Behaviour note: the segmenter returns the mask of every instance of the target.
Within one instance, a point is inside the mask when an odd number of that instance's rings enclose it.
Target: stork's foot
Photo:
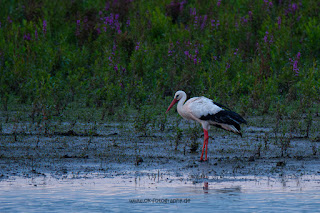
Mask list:
[[[200,158],[200,162],[208,162],[208,159],[206,159]]]

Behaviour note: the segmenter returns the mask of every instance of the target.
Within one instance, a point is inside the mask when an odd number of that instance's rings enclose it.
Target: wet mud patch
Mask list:
[[[50,123],[51,131],[46,132],[45,128],[41,128],[27,122],[15,124],[2,124],[2,131],[0,135],[0,169],[1,179],[8,178],[12,176],[51,175],[55,177],[64,176],[84,177],[95,176],[107,177],[111,174],[126,175],[132,176],[138,173],[146,174],[142,171],[160,171],[169,175],[178,173],[185,175],[193,174],[206,176],[210,175],[227,176],[240,176],[247,175],[266,176],[289,175],[320,175],[320,162],[319,157],[320,145],[317,141],[318,131],[307,138],[287,132],[281,133],[274,131],[274,127],[264,127],[258,117],[254,117],[248,126],[244,126],[243,138],[214,128],[210,132],[208,162],[199,162],[203,140],[201,133],[190,139],[190,128],[194,129],[194,125],[181,120],[179,127],[182,134],[178,135],[173,124],[169,125],[164,132],[152,130],[153,134],[142,134],[135,131],[133,123],[79,123],[75,125],[71,122]]]

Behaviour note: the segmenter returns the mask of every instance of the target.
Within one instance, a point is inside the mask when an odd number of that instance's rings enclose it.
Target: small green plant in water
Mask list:
[[[148,135],[149,126],[155,118],[155,113],[151,106],[143,105],[145,106],[141,106],[140,109],[137,114],[134,121],[134,127],[137,132],[139,132],[143,133],[144,137]]]
[[[176,129],[175,145],[175,150],[176,152],[180,141],[182,137],[183,130],[178,127]]]
[[[199,142],[198,144],[197,140],[199,137],[199,130],[197,125],[193,125],[193,127],[190,127],[187,132],[187,137],[190,138],[191,142],[190,143],[190,151],[191,153],[195,153],[197,150],[199,146]]]
[[[284,132],[280,137],[280,141],[279,145],[281,149],[281,157],[285,157],[285,153],[287,157],[288,155],[289,157],[288,150],[288,149],[290,146],[291,141],[290,138],[286,137],[285,136]]]
[[[305,119],[306,127],[306,137],[309,138],[309,136],[310,130],[312,126],[313,118],[311,110],[308,110],[308,111],[307,115]]]

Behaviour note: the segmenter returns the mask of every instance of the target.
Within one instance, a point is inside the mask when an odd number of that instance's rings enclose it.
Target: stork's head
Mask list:
[[[183,91],[178,91],[175,93],[174,100],[175,98],[178,102],[186,93]]]
[[[167,113],[177,102],[185,96],[186,96],[186,93],[183,91],[180,90],[176,92],[173,100],[169,106],[166,112]]]

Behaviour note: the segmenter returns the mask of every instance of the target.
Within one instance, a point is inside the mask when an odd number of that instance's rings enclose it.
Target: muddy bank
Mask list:
[[[0,177],[4,179],[14,176],[28,177],[49,175],[58,178],[65,177],[69,178],[98,177],[161,175],[172,175],[172,177],[181,177],[196,181],[209,176],[271,176],[293,175],[297,176],[308,175],[320,175],[320,161],[319,156],[320,152],[319,129],[319,119],[313,121],[313,130],[308,137],[294,132],[275,131],[272,120],[260,117],[250,117],[248,126],[243,126],[243,138],[215,128],[210,129],[209,135],[208,162],[199,162],[203,137],[200,125],[180,120],[177,126],[175,121],[170,124],[162,131],[153,126],[147,135],[135,131],[133,122],[119,123],[78,123],[74,125],[70,122],[51,122],[50,126],[56,127],[48,130],[44,126],[23,122],[2,123],[2,130],[0,134]]]

